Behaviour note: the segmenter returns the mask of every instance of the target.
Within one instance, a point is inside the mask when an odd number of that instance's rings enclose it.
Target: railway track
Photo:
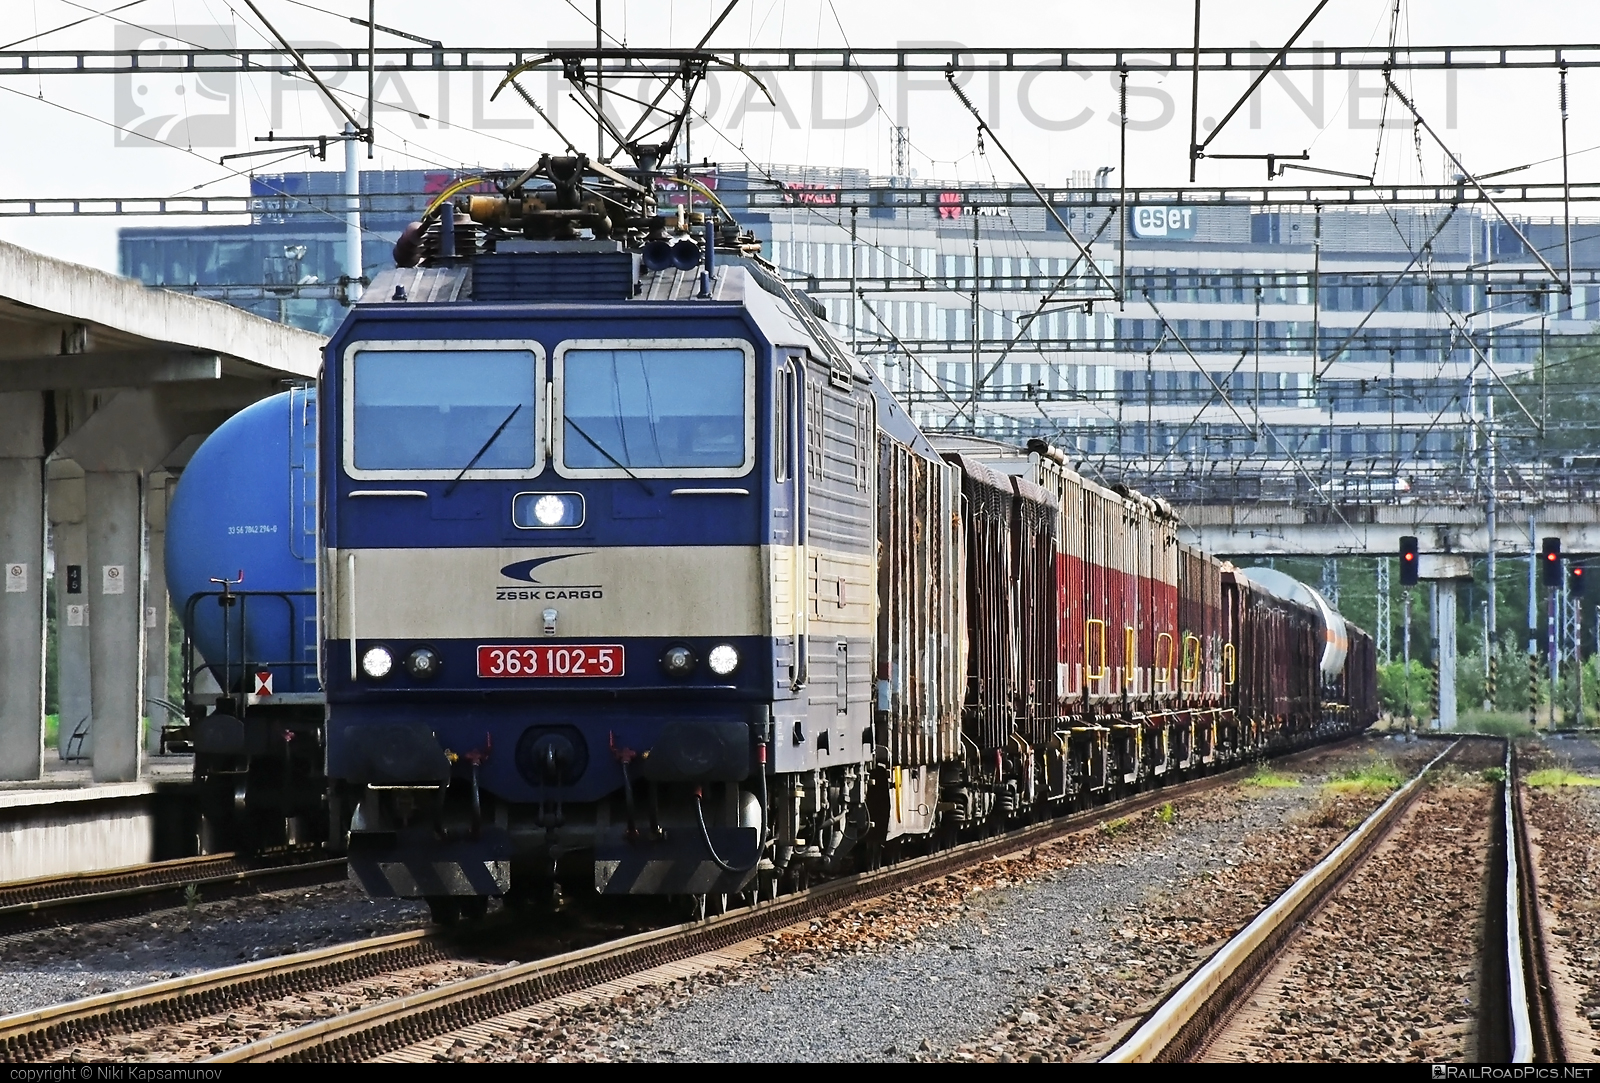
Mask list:
[[[192,896],[208,901],[240,895],[308,886],[345,879],[346,872],[344,859],[329,860],[298,854],[286,860],[254,859],[226,853],[0,884],[0,936],[74,923],[109,920],[182,905]]]
[[[208,1059],[222,1062],[363,1060],[539,1003],[732,946],[834,910],[850,902],[907,888],[977,863],[1096,827],[1109,814],[1127,816],[1242,778],[1255,766],[1250,764],[1213,775],[1152,789],[1116,802],[899,863],[891,868],[843,877],[809,889],[711,919],[648,931],[535,961],[498,966],[457,963],[452,975],[450,942],[440,934],[414,931],[199,974],[0,1019],[0,1056],[12,1060],[66,1059],[77,1047],[94,1046],[84,1057],[155,1054],[188,1060],[213,1052],[206,1036],[230,1032],[232,1048],[216,1050]],[[1326,752],[1361,738],[1293,752],[1291,758]],[[295,1027],[283,1021],[303,1019],[308,1014],[326,1016]]]
[[[1334,1033],[1342,1022],[1335,1014],[1319,1015],[1319,981],[1338,980],[1338,1010],[1373,1007],[1382,1021],[1384,1005],[1363,998],[1358,976],[1342,969],[1337,936],[1319,935],[1318,920],[1346,890],[1359,894],[1357,880],[1388,841],[1393,848],[1416,840],[1395,838],[1412,807],[1426,793],[1429,770],[1460,755],[1464,743],[1457,740],[1375,811],[1336,848],[1218,950],[1103,1059],[1110,1062],[1169,1062],[1204,1059],[1237,1059],[1288,1047],[1284,1057],[1303,1060],[1318,1031]],[[1452,833],[1465,844],[1456,853],[1488,852],[1474,887],[1487,886],[1488,902],[1481,910],[1481,937],[1472,976],[1431,971],[1440,982],[1476,980],[1477,1019],[1442,1029],[1471,1042],[1477,1059],[1529,1063],[1560,1062],[1565,1057],[1552,1005],[1527,837],[1523,825],[1514,749],[1506,744],[1500,778],[1491,801],[1454,825],[1432,808],[1432,830]],[[1437,943],[1417,949],[1442,969],[1446,946]],[[1424,860],[1420,849],[1396,853],[1397,864]],[[1365,1059],[1384,1053],[1384,1046],[1361,1046]],[[1463,936],[1470,945],[1470,927],[1453,930],[1458,948]],[[1422,1040],[1423,1032],[1408,1028],[1400,1034]],[[1471,827],[1481,828],[1488,838],[1471,839]]]

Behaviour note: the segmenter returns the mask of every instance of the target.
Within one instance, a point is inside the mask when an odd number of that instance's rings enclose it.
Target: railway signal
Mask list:
[[[1575,598],[1582,598],[1584,590],[1585,569],[1580,565],[1575,565],[1570,568],[1569,581],[1569,594]]]
[[[1401,536],[1400,541],[1400,585],[1405,586],[1413,586],[1418,584],[1418,554],[1419,544],[1417,536]]]
[[[1541,566],[1543,570],[1542,581],[1544,586],[1559,589],[1562,585],[1562,569],[1560,543],[1559,537],[1545,537],[1542,541],[1542,553]]]

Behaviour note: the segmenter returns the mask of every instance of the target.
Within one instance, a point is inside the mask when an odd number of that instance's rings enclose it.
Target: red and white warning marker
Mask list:
[[[254,695],[261,697],[270,697],[273,693],[273,674],[269,671],[260,671],[255,674],[254,687]]]

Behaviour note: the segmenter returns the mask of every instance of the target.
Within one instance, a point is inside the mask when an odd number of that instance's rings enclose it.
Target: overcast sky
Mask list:
[[[20,74],[7,62],[0,69],[0,196],[11,198],[244,193],[250,164],[265,172],[341,166],[341,160],[255,158],[218,165],[223,154],[253,149],[268,131],[313,135],[337,130],[331,110],[307,82],[274,75],[227,77]],[[912,167],[920,177],[971,181],[1016,178],[993,145],[980,152],[973,121],[937,76],[766,75],[776,108],[744,76],[723,73],[696,100],[704,115],[690,135],[696,159],[847,165],[887,172],[894,124],[909,127]],[[1190,0],[1125,0],[1120,4],[929,0],[851,4],[840,0],[743,0],[711,40],[711,47],[879,47],[907,44],[1079,49],[1187,46],[1193,33]],[[1396,182],[1448,179],[1454,167],[1395,100],[1387,103],[1388,129],[1377,128],[1385,106],[1379,73],[1269,78],[1256,107],[1243,108],[1212,147],[1216,153],[1311,153],[1310,164]],[[563,144],[510,94],[488,103],[497,76],[380,76],[378,127],[376,156],[363,169],[525,165]],[[1516,180],[1560,180],[1560,131],[1556,72],[1397,75],[1424,117],[1473,171],[1489,172],[1533,162]],[[1055,185],[1118,160],[1117,80],[1101,73],[978,76],[966,88],[1034,180]],[[159,42],[265,44],[265,31],[243,0],[1,0],[4,44],[87,19],[12,48],[156,47]],[[1551,0],[1402,0],[1396,38],[1403,45],[1600,43],[1600,6]],[[594,0],[441,4],[419,0],[377,0],[377,22],[459,47],[524,47],[594,41]],[[1128,180],[1133,186],[1186,183],[1190,85],[1187,73],[1130,77]],[[606,34],[635,47],[694,45],[726,0],[605,0]],[[0,218],[0,237],[69,259],[116,270],[116,228],[203,220]],[[1274,51],[1313,9],[1314,2],[1206,0],[1201,43]],[[367,13],[367,0],[255,0],[267,17],[294,42],[364,45],[367,33],[347,20]],[[1301,40],[1333,47],[1385,47],[1390,40],[1393,0],[1332,0]],[[1570,149],[1587,152],[1600,144],[1600,73],[1575,69],[1570,75]],[[584,147],[595,135],[554,76],[538,73],[523,83],[569,137]],[[1249,84],[1247,73],[1203,76],[1200,115],[1219,119]],[[1202,184],[1259,184],[1265,180],[1261,162],[1206,161],[1199,167]],[[365,78],[353,75],[334,81],[354,110],[365,100]],[[1572,157],[1573,180],[1591,178],[1600,153]],[[1282,183],[1311,182],[1312,174],[1290,174]]]

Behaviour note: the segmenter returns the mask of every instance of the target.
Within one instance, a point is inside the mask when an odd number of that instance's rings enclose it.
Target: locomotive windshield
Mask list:
[[[350,464],[358,471],[459,472],[472,465],[475,470],[528,470],[536,465],[536,356],[529,350],[423,350],[363,349],[356,353],[351,369],[353,409]]]
[[[561,395],[561,462],[564,469],[601,474],[629,471],[731,474],[747,470],[752,450],[749,411],[751,365],[748,350],[730,346],[670,348],[568,348],[563,352]]]

